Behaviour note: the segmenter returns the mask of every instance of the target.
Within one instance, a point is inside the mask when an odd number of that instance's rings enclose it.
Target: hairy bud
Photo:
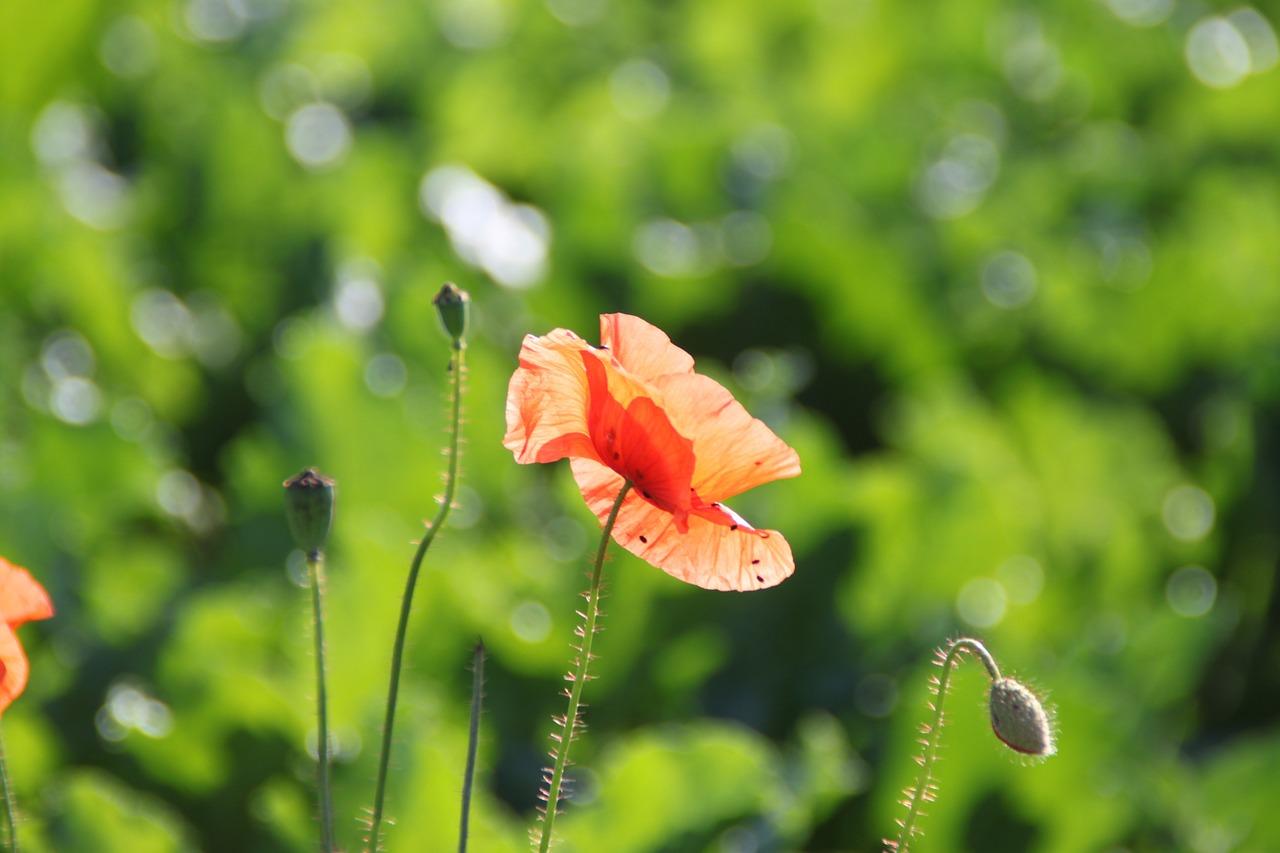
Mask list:
[[[989,705],[992,728],[997,737],[1012,749],[1029,756],[1046,757],[1053,755],[1056,750],[1053,729],[1049,716],[1039,698],[1028,687],[1011,678],[1003,678],[993,682],[989,693]]]

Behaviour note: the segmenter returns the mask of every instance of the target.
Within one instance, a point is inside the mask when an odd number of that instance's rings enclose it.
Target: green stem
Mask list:
[[[330,771],[325,655],[323,628],[323,591],[324,587],[323,554],[318,550],[307,555],[312,592],[317,689],[318,721],[318,739],[317,752],[319,785],[322,853],[332,853],[334,845]]]
[[[413,558],[406,582],[392,653],[390,680],[380,756],[376,780],[375,797],[368,838],[369,850],[381,851],[380,827],[383,819],[385,795],[403,656],[413,597],[423,558],[448,515],[456,492],[460,451],[462,377],[464,370],[465,342],[454,343],[454,355],[450,365],[452,380],[452,402],[450,430],[449,462],[443,498],[435,517],[429,524]]]
[[[0,738],[0,796],[3,800],[7,843],[6,848],[9,853],[18,853],[19,847],[16,831],[16,823],[13,805],[13,797],[9,784],[3,742]]]
[[[899,836],[896,842],[888,842],[889,849],[901,853],[906,853],[913,835],[916,831],[915,825],[924,803],[932,800],[934,794],[932,771],[937,759],[940,735],[944,720],[943,709],[952,670],[963,653],[967,651],[977,655],[985,666],[989,677],[993,682],[1001,679],[1000,671],[994,659],[980,641],[970,638],[960,638],[950,644],[941,663],[943,671],[937,682],[936,689],[937,699],[933,705],[934,715],[933,722],[925,730],[924,752],[920,762],[922,767],[919,780],[906,804],[908,809],[907,817],[902,821]]]
[[[485,654],[483,642],[479,641],[476,647],[473,659],[473,683],[468,748],[463,785],[459,841],[459,853],[466,853],[471,796],[473,787],[478,744],[482,699]]]
[[[555,761],[546,792],[546,804],[538,853],[547,853],[551,840],[554,821],[557,814],[563,779],[570,744],[578,728],[582,692],[586,681],[591,652],[592,641],[597,629],[603,563],[612,531],[622,504],[633,484],[625,480],[604,525],[601,541],[594,562],[583,625],[581,632],[582,641],[575,671],[566,677],[571,682],[567,713],[561,725],[562,733],[558,736],[552,733],[552,738],[558,740],[560,746],[555,751]]]

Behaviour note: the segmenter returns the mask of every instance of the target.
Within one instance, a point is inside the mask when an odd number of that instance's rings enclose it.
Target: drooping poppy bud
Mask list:
[[[315,557],[324,545],[329,535],[333,517],[335,481],[323,475],[315,468],[308,468],[296,476],[284,482],[286,514],[295,543],[310,557]]]
[[[456,347],[460,345],[467,331],[469,323],[469,314],[470,298],[468,293],[450,282],[446,282],[433,300],[438,312],[442,325]]]
[[[1048,714],[1038,696],[1022,683],[1010,678],[1002,678],[993,682],[990,690],[989,705],[992,728],[998,738],[1011,748],[1026,755],[1044,758],[1053,755],[1056,750],[1053,728]]]

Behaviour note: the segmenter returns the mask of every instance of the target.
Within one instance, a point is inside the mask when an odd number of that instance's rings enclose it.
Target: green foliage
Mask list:
[[[463,479],[457,507],[427,560],[415,602],[389,798],[391,851],[452,848],[466,745],[470,650],[479,634],[491,654],[471,850],[523,850],[596,528],[564,467],[518,467],[501,447],[505,391],[522,335],[567,327],[594,341],[597,313],[631,311],[660,326],[801,453],[804,476],[750,492],[733,509],[788,535],[799,569],[782,587],[742,596],[693,590],[614,549],[585,737],[574,753],[582,781],[561,822],[565,851],[872,851],[890,834],[912,775],[932,649],[961,633],[978,634],[1009,671],[1050,695],[1060,727],[1059,755],[1028,769],[1008,762],[983,721],[981,673],[959,670],[922,851],[1263,850],[1280,848],[1274,769],[1280,707],[1275,445],[1280,432],[1280,72],[1272,66],[1280,5],[1203,7],[1165,2],[898,4],[852,0],[632,3],[607,0],[81,2],[0,4],[0,549],[49,587],[58,616],[21,628],[32,680],[4,718],[10,769],[31,850],[314,850],[314,715],[305,573],[282,516],[280,481],[312,464],[338,480],[335,528],[327,551],[329,660],[339,840],[356,850],[372,786],[394,620],[409,558],[440,491],[449,351],[430,300],[447,279],[471,292]]]

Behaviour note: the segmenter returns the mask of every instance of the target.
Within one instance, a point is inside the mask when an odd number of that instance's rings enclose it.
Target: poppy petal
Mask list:
[[[682,533],[673,515],[648,502],[632,491],[625,498],[612,531],[613,539],[632,553],[680,580],[708,589],[745,591],[774,586],[794,572],[794,562],[789,544],[778,531],[753,529],[728,510],[709,508],[687,517],[687,530]],[[607,518],[623,482],[622,476],[592,459],[575,458],[570,461],[573,474],[590,509],[603,521]]]
[[[691,484],[705,502],[726,500],[748,489],[775,480],[801,474],[798,454],[734,399],[728,390],[709,377],[697,374],[663,376],[654,382],[656,393],[677,431],[691,439],[697,463]]]
[[[542,337],[527,335],[522,345],[518,367],[510,381],[506,407],[507,432],[503,440],[504,446],[513,451],[519,463],[550,462],[573,455],[595,456],[595,452],[587,433],[587,377],[582,365],[581,354],[593,348],[571,331],[557,329]]]
[[[676,431],[662,409],[648,396],[635,396],[636,388],[621,389],[616,386],[626,385],[626,377],[615,370],[610,370],[603,361],[592,353],[583,354],[590,391],[588,423],[598,459],[633,484],[642,497],[674,515],[681,526],[691,504],[691,480],[695,466],[691,442]]]
[[[601,315],[601,344],[611,352],[624,369],[641,380],[648,381],[669,374],[688,374],[693,372],[694,360],[688,353],[673,344],[668,336],[658,328],[635,316],[624,314]]]
[[[54,614],[52,603],[46,591],[26,570],[0,558],[0,618],[10,629],[14,629],[28,621],[49,618]]]
[[[28,676],[28,663],[19,641],[12,629],[7,624],[0,624],[0,678],[0,713],[24,690]]]

